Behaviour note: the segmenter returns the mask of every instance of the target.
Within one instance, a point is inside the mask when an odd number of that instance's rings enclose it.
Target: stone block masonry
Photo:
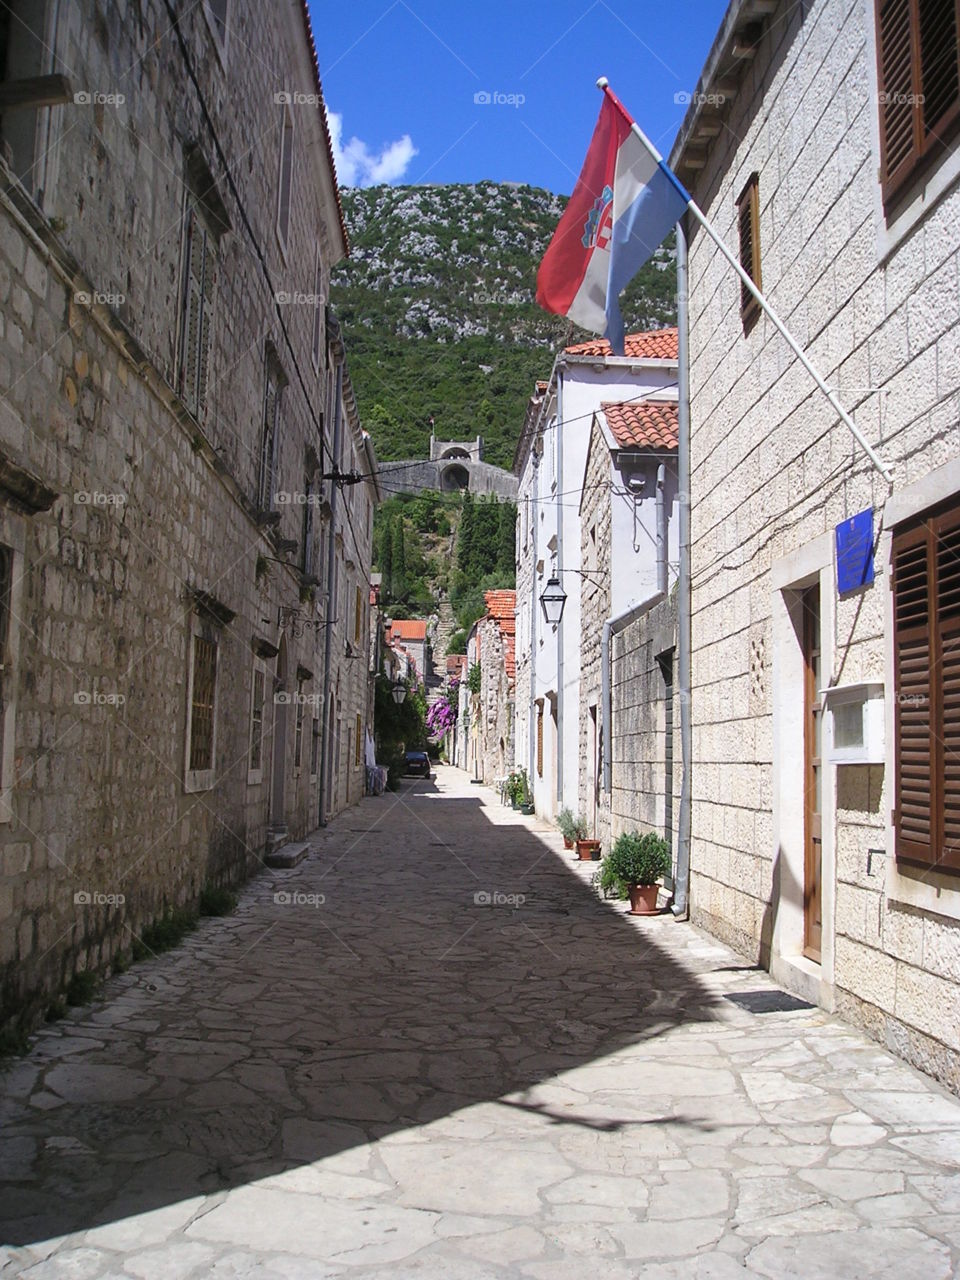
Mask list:
[[[46,109],[58,159],[41,191],[3,168],[0,198],[0,562],[4,656],[0,713],[0,1022],[30,1025],[79,970],[105,971],[167,910],[194,906],[204,885],[234,884],[259,867],[266,848],[318,825],[320,765],[327,761],[328,813],[358,800],[363,788],[362,735],[367,719],[366,617],[375,480],[343,490],[333,522],[329,488],[318,477],[331,466],[334,422],[341,418],[341,469],[372,470],[346,375],[338,405],[333,374],[344,348],[325,311],[326,281],[344,242],[306,30],[237,0],[224,43],[204,5],[179,18],[185,53],[160,0],[104,18],[92,0],[61,8],[49,46],[81,91],[124,95],[121,105],[74,103]],[[199,221],[186,233],[190,208],[199,208],[208,237],[202,323],[183,309]],[[285,240],[277,230],[280,147],[295,147]],[[265,67],[280,65],[313,106],[285,108]],[[280,409],[265,433],[267,369],[274,371]],[[319,303],[278,307],[278,294],[316,288]],[[321,694],[328,642],[331,654],[329,702]],[[200,340],[198,367],[184,363],[189,341]],[[244,56],[254,38],[262,57]],[[325,573],[332,542],[334,578]]]

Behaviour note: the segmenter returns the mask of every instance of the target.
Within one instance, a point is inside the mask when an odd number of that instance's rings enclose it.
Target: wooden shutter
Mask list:
[[[896,852],[898,859],[946,869],[960,869],[960,509],[954,508],[894,535],[893,549],[894,631],[896,694],[895,710]]]
[[[187,209],[185,235],[185,275],[179,385],[180,393],[190,412],[200,420],[204,415],[208,384],[213,304],[216,281],[216,254],[213,239],[207,232],[194,207],[190,205]]]
[[[922,163],[946,154],[945,143],[960,118],[960,49],[958,45],[958,0],[876,0],[878,75],[881,145],[881,177],[885,202],[896,196]]]
[[[203,243],[202,299],[197,359],[197,416],[202,419],[205,415],[207,395],[209,383],[209,367],[211,344],[211,336],[216,278],[216,258],[212,238],[204,232]]]
[[[755,172],[747,182],[737,202],[740,256],[740,264],[758,288],[762,290],[759,230],[759,177]],[[760,307],[747,287],[741,283],[741,315],[745,328],[750,327],[760,311]]]
[[[273,510],[276,458],[276,440],[278,417],[279,390],[275,376],[268,363],[265,379],[260,474],[260,487],[259,504],[262,511]]]
[[[936,784],[939,856],[937,860],[941,866],[960,869],[960,513],[954,511],[938,518],[933,524],[931,535],[936,566],[935,681],[934,713],[931,717],[937,763]]]

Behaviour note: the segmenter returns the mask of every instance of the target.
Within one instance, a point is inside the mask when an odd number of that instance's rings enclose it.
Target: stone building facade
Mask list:
[[[607,404],[594,416],[584,473],[581,508],[581,644],[579,812],[604,849],[624,830],[655,831],[676,848],[680,779],[679,716],[674,714],[673,679],[676,643],[676,422],[675,392],[669,391],[662,400]]]
[[[246,0],[183,9],[174,25],[162,0],[104,10],[94,0],[26,5],[16,0],[0,21],[5,77],[41,76],[45,104],[4,111],[0,201],[0,622],[3,657],[0,763],[0,949],[4,1020],[33,1020],[78,969],[104,970],[169,909],[194,905],[204,885],[233,883],[254,871],[274,847],[301,837],[362,793],[362,724],[368,712],[366,612],[377,468],[357,415],[338,327],[326,307],[329,270],[347,248],[306,6],[290,1],[273,12]],[[369,478],[342,491],[323,476],[354,469]]]
[[[802,6],[734,1],[725,18],[670,160],[727,243],[749,245],[748,267],[893,475],[889,488],[702,231],[689,229],[691,431],[693,808],[690,901],[693,918],[763,963],[787,986],[861,1024],[911,1061],[960,1088],[960,877],[953,815],[958,799],[950,755],[960,716],[952,694],[950,570],[960,492],[960,157],[952,131],[929,112],[957,112],[958,38],[952,7],[935,51],[920,49],[907,6],[886,6],[883,37],[872,0],[817,0]],[[947,97],[923,104],[933,56],[955,69]],[[897,41],[906,60],[890,60]]]
[[[516,667],[515,644],[515,615],[516,591],[503,589],[485,592],[487,613],[477,624],[481,673],[481,688],[478,703],[480,746],[480,776],[488,785],[508,774],[514,766],[514,712]]]

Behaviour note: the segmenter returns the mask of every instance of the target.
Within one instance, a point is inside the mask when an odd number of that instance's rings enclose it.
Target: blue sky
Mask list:
[[[342,185],[370,185],[378,181],[422,183],[517,181],[569,194],[576,180],[600,105],[596,76],[606,75],[616,93],[664,154],[668,151],[686,108],[676,97],[694,88],[726,7],[726,0],[633,0],[446,0],[360,0],[356,4],[310,0],[323,85],[338,155],[338,168]]]

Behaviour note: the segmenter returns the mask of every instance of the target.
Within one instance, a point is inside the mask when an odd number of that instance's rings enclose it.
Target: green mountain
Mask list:
[[[372,433],[378,456],[383,460],[427,456],[432,416],[438,437],[448,439],[485,437],[485,460],[509,468],[534,381],[548,378],[557,348],[590,337],[564,319],[543,313],[534,301],[537,268],[567,199],[527,185],[485,183],[462,185],[344,189],[342,195],[352,254],[334,273],[330,295],[346,337],[350,371],[365,428]],[[624,294],[623,313],[629,331],[675,324],[675,264],[672,234]]]

